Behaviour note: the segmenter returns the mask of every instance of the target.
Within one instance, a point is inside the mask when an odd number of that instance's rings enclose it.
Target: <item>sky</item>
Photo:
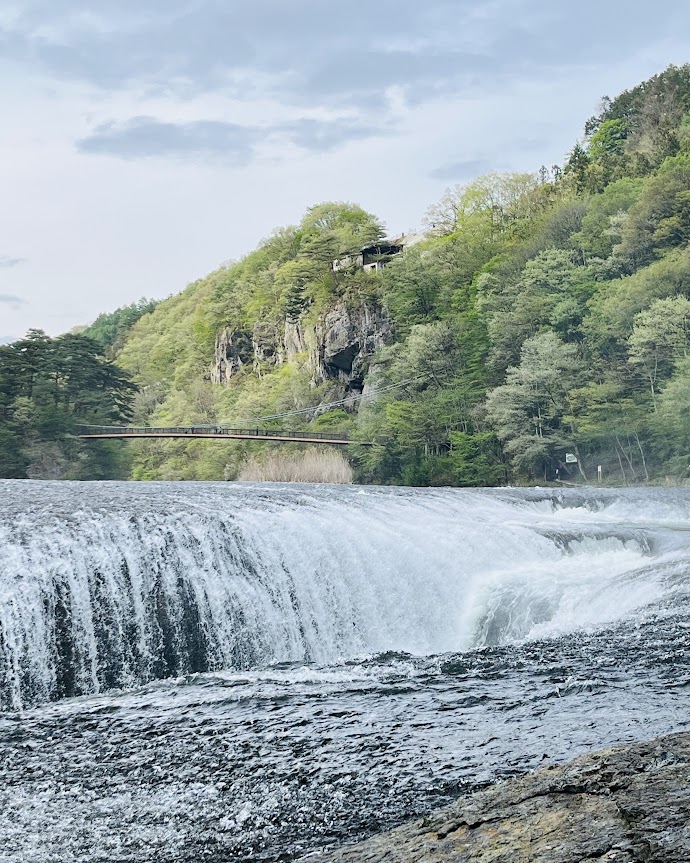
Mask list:
[[[226,262],[242,257],[277,226],[297,223],[308,206],[327,200],[355,201],[383,219],[391,235],[421,227],[425,210],[450,187],[490,171],[529,171],[562,162],[604,94],[612,97],[664,68],[689,61],[690,5],[686,0],[581,0],[577,4],[547,0],[106,0],[4,0],[0,6],[0,190],[0,342],[18,338],[32,326],[56,335],[141,297],[164,298]]]

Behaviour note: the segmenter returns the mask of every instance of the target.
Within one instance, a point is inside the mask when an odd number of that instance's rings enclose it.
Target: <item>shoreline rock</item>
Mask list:
[[[319,863],[447,863],[585,863],[690,863],[690,732],[683,732],[643,743],[617,747],[582,756],[565,765],[543,767],[530,774],[504,781],[465,797],[429,815],[355,845],[318,855]]]

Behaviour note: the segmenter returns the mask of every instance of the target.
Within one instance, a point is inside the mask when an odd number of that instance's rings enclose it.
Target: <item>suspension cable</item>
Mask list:
[[[350,395],[338,400],[301,409],[297,409],[276,414],[218,423],[219,427],[256,423],[306,414],[319,410],[328,409],[342,405],[349,402],[360,400],[401,388],[415,382],[431,377],[431,374],[422,374],[395,384],[391,384],[354,395]]]

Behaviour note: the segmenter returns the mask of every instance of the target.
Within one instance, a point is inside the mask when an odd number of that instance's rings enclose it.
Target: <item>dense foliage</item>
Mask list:
[[[53,339],[34,329],[24,339],[0,348],[0,476],[13,478],[72,479],[113,477],[125,473],[124,452],[117,445],[104,442],[84,444],[75,434],[78,423],[117,423],[128,416],[135,387],[124,372],[102,357],[99,345],[85,335],[69,334]]]
[[[129,330],[142,316],[151,312],[157,307],[158,301],[142,298],[137,302],[119,308],[111,313],[103,313],[98,316],[95,321],[84,329],[82,334],[92,339],[99,344],[108,356],[114,356],[122,346]]]
[[[153,309],[138,303],[124,329],[104,316],[89,330],[140,385],[133,407],[136,421],[154,423],[234,422],[275,415],[274,425],[338,429],[376,445],[348,450],[359,480],[383,483],[480,485],[559,478],[574,481],[596,480],[599,465],[605,482],[682,481],[690,467],[690,66],[670,69],[613,100],[605,99],[564,165],[532,174],[490,175],[451,189],[427,213],[428,236],[373,276],[352,265],[334,273],[331,262],[383,237],[379,220],[352,204],[323,204],[309,210],[299,226],[280,229],[240,262],[222,268]],[[315,373],[319,332],[327,313],[342,307],[375,310],[390,322],[386,343],[368,358],[362,401],[353,400],[352,380]],[[183,441],[150,441],[134,447],[134,478],[211,479],[235,477],[244,461],[262,457],[255,445]],[[216,352],[221,333],[232,346],[233,373],[220,382]]]

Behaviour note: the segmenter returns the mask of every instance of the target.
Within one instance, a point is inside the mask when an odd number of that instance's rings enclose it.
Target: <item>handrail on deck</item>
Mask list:
[[[341,444],[362,443],[358,441],[352,441],[345,433],[304,430],[296,432],[280,429],[238,428],[221,425],[170,426],[126,426],[80,425],[77,430],[78,435],[83,438],[180,437],[213,438],[223,437],[246,440],[257,439],[316,443],[320,442]]]

